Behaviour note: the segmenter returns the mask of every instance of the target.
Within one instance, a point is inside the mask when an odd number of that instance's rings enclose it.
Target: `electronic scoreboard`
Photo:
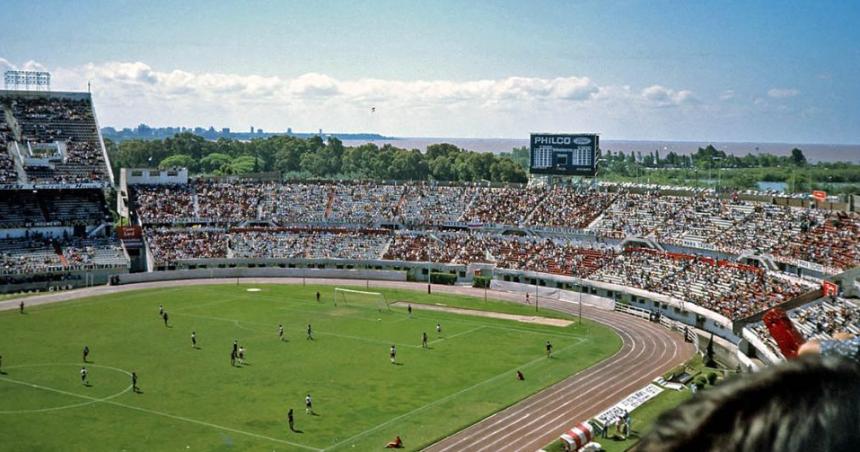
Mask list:
[[[552,134],[536,133],[531,135],[530,144],[530,173],[534,174],[555,175],[565,175],[594,176],[596,172],[596,157],[599,144],[599,138],[597,134]]]

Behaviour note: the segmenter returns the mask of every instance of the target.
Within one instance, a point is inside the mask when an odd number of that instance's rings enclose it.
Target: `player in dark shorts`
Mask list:
[[[82,384],[86,385],[84,386],[89,386],[88,377],[88,372],[85,366],[83,367],[82,367],[80,372]]]
[[[238,353],[238,340],[236,339],[234,339],[233,346],[233,353],[236,354]]]
[[[310,323],[307,326],[307,335],[306,339],[309,340],[313,340],[312,331],[312,327]]]
[[[235,350],[234,349],[231,353],[230,358],[231,366],[235,367],[237,355],[237,351]]]
[[[316,294],[316,301],[319,302],[320,302],[321,295],[319,291],[317,291]]]
[[[163,304],[160,304],[159,307],[159,317],[163,317],[164,311]]]
[[[136,374],[136,372],[132,372],[131,376],[132,382],[132,388],[133,392],[137,393],[140,392],[138,387],[137,384],[138,378]]]
[[[289,427],[291,431],[295,431],[294,426],[294,413],[292,408],[290,408],[288,412],[288,421]]]
[[[396,363],[396,349],[395,345],[391,345],[389,354],[391,363],[394,364]]]
[[[428,349],[428,339],[427,334],[428,333],[424,332],[422,334],[422,347],[426,349],[427,347]]]
[[[278,327],[278,332],[279,340],[283,341],[284,339],[284,329],[281,323]]]
[[[165,310],[162,315],[163,320],[166,327],[168,326],[168,314]]]
[[[310,394],[309,393],[306,395],[305,402],[306,410],[306,414],[311,414],[313,413],[312,404],[312,399]]]
[[[84,363],[88,362],[87,359],[90,352],[90,350],[88,346],[86,344],[82,352],[83,360]]]
[[[24,313],[24,303],[22,300],[19,305],[19,313],[22,314]]]
[[[551,357],[552,349],[552,344],[549,342],[551,341],[546,341],[546,347],[545,345],[546,350],[547,358],[550,358]]]
[[[192,331],[191,336],[192,348],[197,348],[197,344],[196,331]]]
[[[410,303],[407,308],[408,314],[408,315],[411,319],[412,313],[412,307]]]
[[[441,324],[437,322],[436,328],[437,334],[441,334]]]

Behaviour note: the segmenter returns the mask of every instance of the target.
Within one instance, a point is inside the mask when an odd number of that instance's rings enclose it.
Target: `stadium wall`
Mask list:
[[[406,281],[406,273],[402,271],[387,271],[355,269],[351,270],[341,269],[311,269],[289,268],[212,268],[206,269],[163,271],[120,274],[116,283],[121,284],[190,279],[264,277],[315,278],[366,280]]]
[[[58,280],[12,283],[0,284],[0,293],[37,292],[50,292],[97,285],[103,285],[107,284],[112,276],[117,275],[128,275],[128,268],[122,267],[113,267],[111,268],[99,268],[87,270],[82,270],[64,271],[48,273],[28,273],[27,277],[56,277],[61,276],[65,279]],[[14,274],[14,276],[20,276],[20,274]]]

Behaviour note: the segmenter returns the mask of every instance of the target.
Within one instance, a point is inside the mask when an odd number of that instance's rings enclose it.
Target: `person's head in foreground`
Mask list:
[[[777,451],[782,452],[805,451],[860,451],[860,367],[856,362],[842,358],[807,356],[771,367],[752,374],[741,375],[709,390],[699,392],[691,399],[660,416],[656,423],[633,450],[637,452],[668,451]]]

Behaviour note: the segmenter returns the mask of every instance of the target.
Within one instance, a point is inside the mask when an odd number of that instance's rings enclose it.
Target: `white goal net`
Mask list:
[[[334,305],[348,305],[376,307],[379,311],[390,310],[389,305],[386,300],[384,294],[377,292],[359,290],[336,287],[334,289]]]

